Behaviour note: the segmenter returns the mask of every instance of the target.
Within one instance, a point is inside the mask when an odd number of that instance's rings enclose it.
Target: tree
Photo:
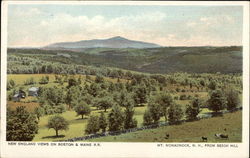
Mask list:
[[[225,109],[226,105],[226,99],[224,95],[221,90],[214,90],[216,91],[212,91],[212,94],[211,92],[210,97],[208,101],[208,108],[211,110],[216,112],[216,113],[220,111],[221,110]]]
[[[89,115],[91,113],[91,109],[89,105],[82,101],[81,102],[77,104],[74,108],[76,113],[77,113],[77,116],[81,115],[82,118],[82,120],[84,115]]]
[[[189,104],[188,104],[185,112],[186,114],[187,119],[190,120],[195,120],[197,119],[197,115],[199,114],[201,110],[200,109],[201,101],[197,98],[196,98],[193,100],[191,105]]]
[[[14,80],[10,79],[7,83],[7,90],[10,90],[15,87],[16,84],[15,84]]]
[[[78,86],[78,81],[73,77],[68,80],[68,84],[67,88],[69,88],[73,86]]]
[[[133,95],[134,99],[134,100],[137,105],[142,104],[147,102],[147,89],[145,85],[146,84],[140,84],[140,85],[136,87],[134,97]]]
[[[208,86],[208,88],[212,89],[210,90],[215,90],[217,86],[216,82],[213,80],[211,81],[210,82]]]
[[[94,134],[99,131],[100,128],[99,123],[99,118],[100,117],[91,115],[88,121],[85,131],[85,133],[90,134],[94,133],[92,134]]]
[[[78,102],[79,97],[80,99],[81,93],[79,87],[75,86],[73,86],[69,88],[66,94],[65,101],[66,104],[68,104],[70,109],[73,108],[73,102]]]
[[[168,119],[170,124],[174,124],[179,123],[179,122],[183,116],[183,112],[181,106],[182,105],[176,104],[172,104],[168,110]]]
[[[166,93],[161,93],[157,95],[154,101],[156,103],[154,104],[159,104],[162,108],[162,114],[164,115],[166,122],[167,120],[167,110],[173,103],[173,99],[171,95]]]
[[[48,81],[48,76],[44,77],[46,76],[42,76],[42,77],[39,82],[39,84],[48,84],[49,80]]]
[[[147,125],[145,126],[152,124],[153,123],[153,119],[152,119],[150,111],[147,109],[144,114],[143,117],[143,125]]]
[[[103,83],[104,81],[104,77],[99,75],[97,75],[95,79],[95,82],[98,83]]]
[[[121,107],[117,105],[114,105],[111,110],[108,116],[109,124],[108,122],[109,130],[110,131],[115,131],[122,130],[123,128],[124,117],[124,113],[122,111]]]
[[[97,100],[96,105],[96,106],[101,108],[102,110],[103,108],[105,113],[108,108],[113,106],[113,102],[114,102],[112,98],[108,96],[101,98]]]
[[[58,131],[61,130],[68,130],[69,128],[69,124],[67,120],[63,117],[58,115],[54,115],[56,116],[53,116],[49,118],[47,126],[49,129],[52,128],[54,129],[56,133],[56,137],[58,137]]]
[[[232,89],[232,88],[226,93],[227,105],[227,110],[234,110],[239,104],[240,103],[239,96],[238,92]]]
[[[27,111],[26,110],[24,106],[19,106],[21,107],[17,107],[15,111],[10,111],[12,110],[8,109],[7,114],[7,122],[6,137],[7,141],[32,141],[33,137],[34,138],[38,131],[38,122],[36,119],[36,117]]]
[[[148,109],[149,107],[149,111],[152,118],[154,122],[154,123],[158,123],[159,120],[161,116],[161,110],[162,110],[160,105],[156,103],[150,103]]]
[[[34,110],[35,115],[36,115],[38,120],[40,120],[40,117],[44,115],[45,112],[43,108],[41,107],[36,107]]]
[[[105,132],[108,124],[107,122],[107,118],[105,116],[104,112],[101,112],[99,119],[99,126],[101,130],[102,128],[102,132]]]
[[[137,127],[137,121],[134,117],[133,119],[134,113],[134,107],[132,106],[127,106],[124,113],[125,114],[124,123],[124,128],[126,129],[133,128]]]

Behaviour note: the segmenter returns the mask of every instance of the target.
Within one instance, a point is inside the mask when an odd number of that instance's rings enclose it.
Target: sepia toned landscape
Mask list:
[[[23,15],[27,20],[14,21],[15,11],[20,11],[19,5],[10,7],[14,12],[10,13],[9,30],[10,29],[7,53],[7,118],[6,141],[68,141],[77,142],[81,141],[102,142],[242,142],[242,100],[243,84],[242,79],[243,53],[241,44],[242,26],[237,22],[242,19],[241,7],[207,7],[203,8],[195,7],[160,7],[162,13],[151,11],[158,7],[148,6],[153,16],[145,13],[139,16],[135,13],[142,8],[130,8],[136,16],[126,15],[119,11],[126,6],[120,6],[114,10],[120,17],[112,17],[109,6],[101,8],[103,17],[99,17],[100,13],[89,13],[78,15],[73,10],[78,8],[64,6],[68,11],[68,15],[59,9],[60,13],[52,13],[52,6],[46,8],[47,12],[37,6],[33,10],[27,7],[34,15],[29,14]],[[38,30],[42,31],[37,33],[24,29],[20,34],[28,34],[22,38],[17,37],[15,25],[20,23],[21,28],[27,25],[33,31]],[[61,21],[62,32],[58,33],[57,24]],[[198,17],[188,10],[197,9]],[[183,14],[188,17],[193,17],[193,21],[187,21]],[[69,18],[65,24],[59,17]],[[186,24],[180,27],[178,20]],[[170,10],[169,14],[165,14],[165,10]],[[105,17],[108,22],[102,23]],[[32,25],[26,24],[27,21],[34,24]],[[71,21],[74,26],[68,25]],[[223,20],[217,22],[216,18]],[[223,31],[231,32],[229,35]],[[81,32],[83,37],[78,37]],[[158,17],[158,20],[150,17]],[[90,27],[85,29],[85,25]],[[74,29],[69,27],[78,27]],[[47,40],[46,44],[42,43]]]

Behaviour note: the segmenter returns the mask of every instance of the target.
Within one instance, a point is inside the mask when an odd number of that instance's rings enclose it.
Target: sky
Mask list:
[[[97,39],[104,39],[116,36],[121,36],[128,39],[154,43],[164,46],[221,46],[242,45],[243,17],[243,10],[242,6],[167,6],[153,5],[149,6],[141,5],[71,5],[40,4],[38,5],[24,4],[12,4],[8,6],[8,20],[7,24],[8,38],[8,47],[41,47],[53,43]]]

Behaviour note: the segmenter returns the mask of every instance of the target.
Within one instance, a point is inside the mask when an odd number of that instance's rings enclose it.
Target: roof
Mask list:
[[[12,97],[19,97],[19,94],[16,94]]]
[[[33,87],[29,88],[29,91],[38,91],[40,89],[37,87]]]

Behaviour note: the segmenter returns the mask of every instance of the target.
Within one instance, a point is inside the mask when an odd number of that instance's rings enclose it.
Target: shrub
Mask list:
[[[183,93],[180,97],[180,100],[187,100],[187,96],[184,94]]]

